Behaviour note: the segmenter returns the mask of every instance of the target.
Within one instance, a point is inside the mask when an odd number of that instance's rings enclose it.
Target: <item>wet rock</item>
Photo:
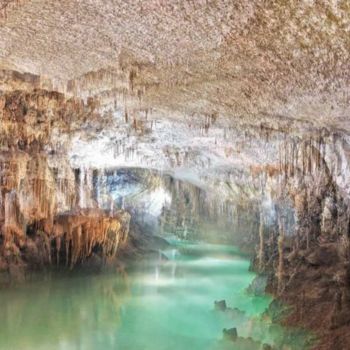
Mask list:
[[[265,275],[257,275],[253,280],[249,286],[248,285],[247,291],[248,293],[256,296],[260,296],[265,294],[265,291],[267,283],[267,276]]]
[[[214,304],[215,310],[220,311],[226,311],[227,307],[226,302],[225,300],[221,300],[219,301],[215,301]]]
[[[233,339],[229,338],[225,338],[225,335],[224,338],[224,342],[227,342],[226,343],[223,348],[224,349],[231,349],[254,350],[260,350],[264,349],[264,345],[260,342],[254,340],[250,337],[245,338],[243,337],[237,336]],[[265,348],[269,350],[274,348]]]
[[[289,308],[280,301],[276,299],[269,304],[269,305],[268,309],[264,312],[263,316],[266,317],[270,318],[272,322],[276,323],[283,320],[286,316],[287,317],[290,311]]]
[[[245,312],[237,308],[235,308],[227,307],[226,301],[225,300],[221,300],[219,301],[215,301],[214,304],[214,310],[216,311],[223,312],[227,315],[232,319],[236,321],[238,320],[242,321],[245,316]]]
[[[331,244],[327,245],[321,246],[314,250],[309,254],[305,256],[305,260],[311,265],[316,266],[326,265],[327,266],[333,265],[337,263],[339,259],[337,249],[335,245]]]
[[[226,310],[226,314],[227,314],[233,319],[240,319],[244,317],[245,316],[245,312],[237,308],[227,308]]]
[[[234,326],[234,328],[227,329],[223,329],[223,337],[225,340],[236,341],[238,334],[237,335],[237,330]]]

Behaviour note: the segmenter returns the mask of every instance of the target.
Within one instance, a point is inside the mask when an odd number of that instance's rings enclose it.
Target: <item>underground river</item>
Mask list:
[[[45,281],[29,283],[15,288],[0,291],[2,310],[0,314],[0,350],[20,349],[25,350],[126,349],[130,350],[221,349],[262,349],[262,343],[279,345],[285,344],[284,349],[303,349],[305,339],[301,333],[288,331],[279,326],[271,324],[260,317],[271,301],[271,297],[250,295],[245,291],[256,275],[249,271],[249,260],[234,247],[185,242],[171,239],[169,249],[159,252],[159,257],[142,261],[129,268],[127,273],[90,275],[77,274]],[[259,346],[251,340],[233,344],[223,340],[223,329],[236,327],[239,337],[251,337],[255,340],[261,342]],[[227,306],[232,309],[225,312],[214,310],[214,300],[226,300]]]

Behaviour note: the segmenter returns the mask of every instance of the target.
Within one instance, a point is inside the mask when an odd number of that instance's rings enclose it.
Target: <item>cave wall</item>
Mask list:
[[[120,245],[126,244],[130,215],[120,208],[127,204],[116,205],[109,192],[113,186],[114,170],[119,167],[136,167],[150,170],[138,178],[147,188],[160,188],[172,198],[164,207],[159,217],[160,231],[178,234],[181,238],[208,239],[235,243],[254,253],[253,267],[269,277],[268,289],[286,301],[298,300],[294,290],[302,291],[304,305],[308,301],[330,315],[324,322],[338,330],[347,325],[349,274],[349,139],[346,132],[295,124],[291,129],[286,123],[242,123],[234,125],[217,116],[198,115],[187,121],[161,120],[145,112],[141,120],[130,118],[113,104],[107,107],[94,98],[83,100],[41,88],[43,81],[34,76],[7,72],[2,74],[3,90],[0,97],[0,178],[1,270],[7,275],[22,277],[25,269],[57,265],[71,268],[98,253],[105,261],[113,259]],[[313,296],[305,286],[311,283],[324,298]],[[316,327],[308,323],[299,309],[298,318],[312,329]],[[148,208],[143,201],[144,209],[135,210],[136,215]],[[301,278],[309,282],[301,285]],[[291,315],[291,323],[298,323]]]
[[[252,267],[268,278],[267,291],[276,295],[278,300],[293,307],[288,316],[281,321],[288,325],[301,325],[315,332],[318,338],[315,349],[346,349],[349,345],[347,337],[349,318],[349,248],[349,227],[350,217],[348,187],[349,171],[348,166],[349,158],[347,133],[321,131],[296,137],[290,134],[285,136],[279,147],[279,161],[272,170],[271,165],[254,169],[255,176],[262,178],[263,188],[261,197],[259,230],[255,233],[256,241],[256,248]]]
[[[92,100],[85,102],[74,98],[67,99],[60,93],[33,88],[32,91],[24,90],[16,90],[2,93],[0,97],[0,215],[0,271],[5,281],[10,277],[19,280],[23,279],[27,270],[36,270],[51,266],[66,266],[71,268],[91,256],[95,249],[105,260],[113,259],[119,246],[126,243],[129,227],[129,214],[122,211],[111,212],[99,208],[98,203],[92,199],[92,190],[89,186],[87,173],[82,169],[75,169],[70,165],[67,153],[71,138],[87,119],[91,121],[100,117]]]

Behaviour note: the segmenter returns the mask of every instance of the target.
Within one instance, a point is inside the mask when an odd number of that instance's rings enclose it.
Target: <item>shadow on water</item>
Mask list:
[[[16,289],[0,291],[3,308],[0,317],[0,349],[66,349],[127,349],[132,350],[215,349],[238,348],[243,350],[262,349],[262,343],[277,344],[288,343],[286,349],[303,349],[305,338],[302,332],[293,334],[279,326],[274,325],[260,317],[271,301],[271,297],[247,295],[246,289],[255,276],[249,269],[249,260],[236,249],[231,247],[200,244],[170,240],[171,245],[169,249],[160,253],[160,259],[140,261],[134,264],[125,275],[113,275],[78,276],[28,284]],[[239,336],[235,344],[223,341],[223,329],[236,327]],[[225,299],[229,309],[224,312],[214,310],[214,301]],[[251,341],[239,337],[252,337]]]

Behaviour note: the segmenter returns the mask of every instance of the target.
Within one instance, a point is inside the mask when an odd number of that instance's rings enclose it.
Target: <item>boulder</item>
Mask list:
[[[225,300],[219,300],[221,301],[216,301],[214,302],[215,310],[220,311],[226,311],[227,307],[226,302]]]
[[[238,333],[237,335],[237,330],[234,326],[234,328],[227,329],[223,329],[223,337],[225,340],[236,341],[237,339]]]

